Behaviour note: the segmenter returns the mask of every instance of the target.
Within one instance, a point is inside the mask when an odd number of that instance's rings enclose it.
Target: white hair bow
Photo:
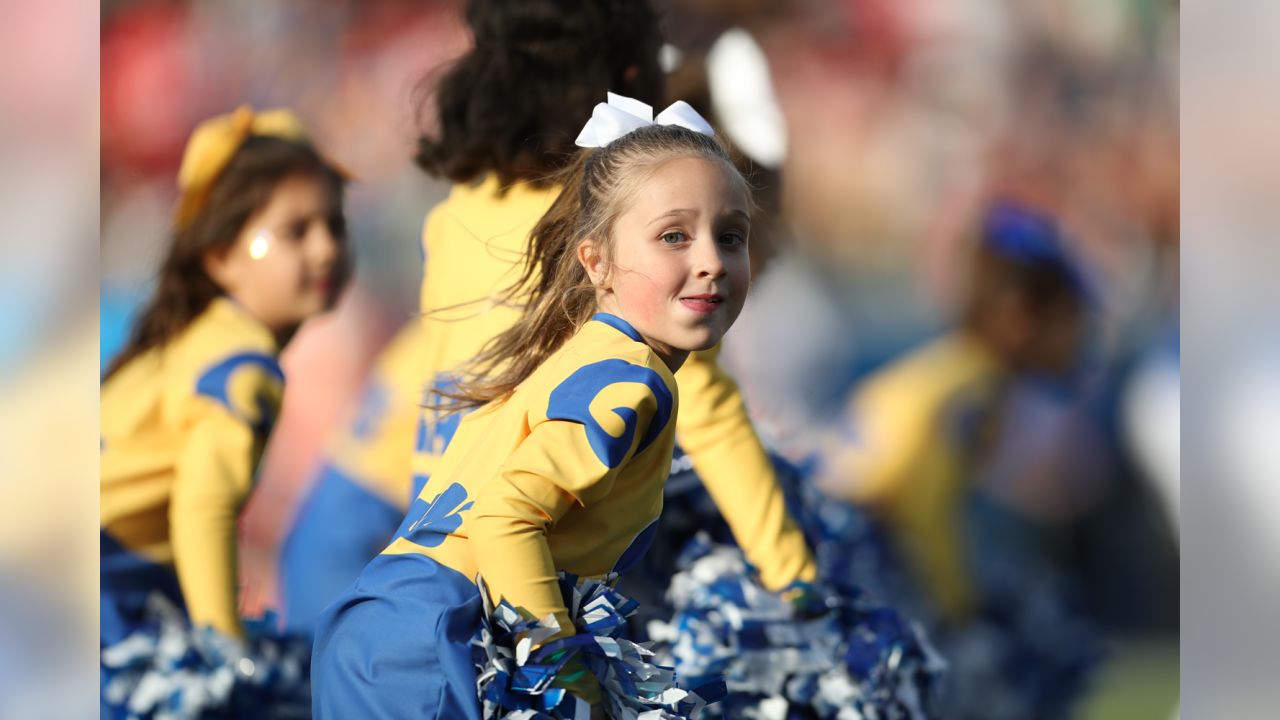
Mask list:
[[[639,128],[651,125],[677,125],[708,136],[714,135],[714,131],[708,122],[685,101],[676,101],[654,118],[652,107],[641,101],[609,92],[607,103],[597,103],[592,115],[575,141],[579,147],[602,147]]]

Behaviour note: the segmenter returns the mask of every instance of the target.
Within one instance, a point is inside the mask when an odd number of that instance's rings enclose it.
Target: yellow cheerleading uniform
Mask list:
[[[506,400],[485,406],[462,419],[448,448],[389,545],[320,617],[313,654],[313,703],[316,717],[406,717],[477,718],[480,714],[469,642],[485,619],[475,578],[482,576],[493,599],[503,599],[535,617],[556,616],[563,637],[575,633],[556,578],[559,570],[588,577],[623,571],[642,556],[655,531],[673,451],[678,392],[672,373],[629,324],[614,315],[599,313],[536,370]],[[583,681],[578,691],[592,701],[592,682]]]
[[[513,325],[523,312],[518,304],[502,301],[501,296],[518,279],[532,229],[554,201],[558,190],[518,183],[503,191],[494,175],[475,185],[455,185],[447,198],[428,213],[423,230],[422,251],[425,260],[420,302],[422,328],[421,379],[426,389],[451,386],[453,373],[476,356],[486,343]],[[431,475],[457,427],[458,417],[424,407],[411,471],[415,488],[420,488]]]
[[[135,611],[150,589],[164,589],[175,572],[179,597],[195,626],[210,625],[223,633],[240,635],[237,598],[236,522],[281,403],[284,378],[277,361],[278,344],[268,329],[228,298],[218,298],[179,337],[130,361],[105,383],[101,391],[101,498],[103,622],[104,639],[119,617],[109,613]]]
[[[412,498],[410,475],[405,471],[410,465],[424,397],[421,375],[423,348],[421,323],[411,319],[396,335],[378,356],[354,418],[350,425],[329,444],[326,461],[397,510],[397,516],[401,516]]]
[[[649,541],[662,507],[663,488],[673,453],[677,390],[668,368],[630,326],[613,315],[600,314],[526,379],[507,401],[484,407],[463,419],[436,472],[419,495],[386,554],[415,553],[425,555],[469,578],[483,575],[495,600],[500,597],[540,618],[553,612],[565,630],[573,632],[555,576],[560,569],[582,576],[598,576],[623,569]]]
[[[456,185],[448,198],[430,212],[424,225],[423,250],[426,260],[421,298],[424,328],[423,376],[430,386],[449,386],[451,373],[475,356],[485,343],[515,323],[521,308],[498,302],[497,297],[517,279],[532,230],[557,196],[558,188],[540,189],[519,182],[503,190],[493,175],[476,185]],[[692,354],[675,376],[684,400],[677,431],[679,441],[767,588],[778,590],[797,580],[813,581],[817,569],[800,532],[787,511],[771,464],[756,434],[735,382],[716,365],[716,351]],[[457,425],[457,418],[425,408],[414,463],[415,484],[420,487],[433,475]]]
[[[910,571],[944,618],[958,619],[974,608],[976,600],[970,581],[961,518],[974,454],[984,441],[1003,373],[985,347],[960,331],[940,338],[868,378],[852,400],[848,418],[853,437],[829,451],[829,472],[824,482],[832,493],[874,508],[886,523],[894,546],[899,550]]]

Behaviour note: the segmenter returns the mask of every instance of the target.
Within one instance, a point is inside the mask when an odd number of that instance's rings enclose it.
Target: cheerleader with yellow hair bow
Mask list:
[[[125,676],[118,646],[152,618],[158,595],[195,628],[210,627],[221,637],[240,638],[244,633],[238,613],[236,529],[238,514],[251,489],[255,469],[281,403],[284,379],[276,356],[305,319],[332,307],[350,272],[343,201],[346,174],[313,147],[298,117],[286,110],[259,112],[243,107],[200,124],[189,139],[178,176],[179,198],[171,239],[152,294],[136,321],[128,344],[107,370],[101,390],[101,642],[104,649],[104,699],[119,705],[129,692],[108,682]]]

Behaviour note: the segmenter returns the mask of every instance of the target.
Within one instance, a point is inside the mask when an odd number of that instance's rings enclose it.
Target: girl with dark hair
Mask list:
[[[462,419],[448,449],[388,546],[320,619],[313,657],[314,710],[318,718],[375,717],[481,718],[481,702],[520,692],[519,681],[500,690],[477,692],[477,681],[492,682],[495,675],[474,664],[470,643],[486,625],[485,601],[503,602],[527,618],[546,618],[538,644],[548,648],[581,632],[581,611],[563,596],[559,573],[588,578],[623,572],[641,556],[653,535],[672,455],[679,395],[674,374],[693,353],[716,346],[742,309],[750,277],[747,247],[751,201],[749,188],[704,120],[682,102],[650,122],[647,105],[613,95],[581,133],[582,149],[557,178],[563,189],[532,231],[530,254],[513,291],[525,299],[526,312],[489,342],[451,390],[441,392],[435,402],[478,409]],[[555,683],[569,694],[543,687],[535,692],[555,717],[585,717],[586,704],[620,718],[620,706],[658,698],[618,696],[618,681],[594,643],[588,630],[583,642],[563,641],[564,654],[553,658]]]
[[[419,137],[416,161],[430,175],[466,185],[492,174],[499,190],[523,182],[546,188],[551,174],[571,160],[580,122],[608,89],[653,105],[663,100],[664,78],[657,59],[661,42],[656,15],[645,0],[604,0],[584,4],[578,0],[471,0],[465,15],[474,36],[474,49],[459,59],[436,85],[434,76],[425,79],[423,90],[434,89],[434,98],[424,94],[424,109],[437,115],[438,132]]]
[[[285,110],[256,113],[244,106],[233,113],[208,120],[196,128],[186,148],[178,178],[180,197],[174,232],[153,293],[136,324],[128,345],[109,367],[101,391],[101,641],[104,648],[116,644],[148,622],[148,604],[160,594],[197,628],[208,627],[232,639],[244,636],[238,609],[236,526],[238,512],[251,489],[255,468],[280,407],[283,378],[276,356],[304,320],[333,306],[350,272],[343,205],[344,175],[313,147],[296,116]]]

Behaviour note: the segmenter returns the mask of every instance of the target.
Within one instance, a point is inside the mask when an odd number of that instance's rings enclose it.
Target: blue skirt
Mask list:
[[[470,642],[483,623],[483,603],[477,587],[461,574],[420,554],[377,555],[351,587],[321,614],[317,626],[312,659],[313,712],[317,720],[350,718],[480,720],[481,710],[476,688],[476,673]]]
[[[405,515],[404,511],[375,494],[354,477],[330,463],[325,463],[312,491],[303,504],[281,551],[280,561],[286,628],[292,634],[311,636],[321,612],[351,586],[368,562],[385,548]]]
[[[106,647],[118,643],[138,628],[146,616],[148,597],[154,593],[159,593],[184,612],[185,606],[177,578],[172,570],[153,562],[130,550],[105,531],[100,531],[100,647]]]

